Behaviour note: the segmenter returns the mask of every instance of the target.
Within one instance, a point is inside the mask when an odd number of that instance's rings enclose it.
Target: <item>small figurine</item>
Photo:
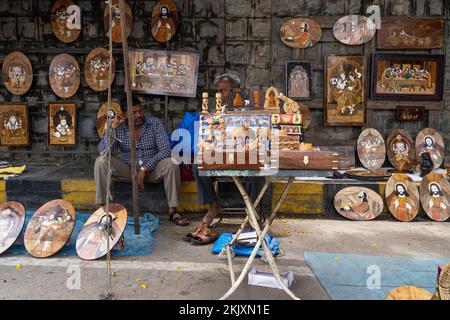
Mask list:
[[[266,110],[270,110],[274,111],[277,113],[281,112],[280,111],[279,102],[279,95],[277,90],[275,87],[271,87],[266,91],[265,96],[265,102],[264,107]]]
[[[216,114],[219,114],[223,112],[222,109],[222,94],[218,92],[216,94]]]
[[[434,165],[430,154],[429,152],[425,152],[421,154],[420,167],[420,176],[423,177],[424,177],[433,170]]]
[[[279,93],[279,94],[278,98],[284,102],[283,109],[285,113],[289,114],[293,113],[297,113],[300,111],[300,107],[298,103],[284,95],[283,93]]]
[[[245,103],[240,94],[240,88],[236,88],[235,91],[235,96],[233,102],[233,107],[241,108],[245,106]]]
[[[201,114],[207,114],[209,113],[208,108],[208,98],[209,96],[207,92],[203,92],[202,95],[202,110]]]

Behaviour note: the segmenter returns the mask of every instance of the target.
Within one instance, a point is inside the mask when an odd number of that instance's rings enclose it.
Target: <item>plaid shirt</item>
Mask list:
[[[154,170],[160,161],[171,156],[171,150],[167,134],[160,120],[152,116],[145,116],[144,122],[140,136],[136,143],[136,153],[137,169],[143,166],[150,170]],[[131,166],[131,152],[130,139],[128,125],[124,123],[116,129],[112,129],[111,139],[113,140],[111,145],[114,150],[115,145],[119,145],[120,153],[120,158],[129,166]],[[98,146],[98,151],[102,156],[108,152],[106,134],[104,134]]]

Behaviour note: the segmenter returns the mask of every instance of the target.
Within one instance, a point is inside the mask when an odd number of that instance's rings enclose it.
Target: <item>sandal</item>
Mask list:
[[[190,242],[192,239],[193,238],[198,235],[198,233],[202,230],[203,226],[204,225],[201,225],[197,226],[195,230],[192,232],[188,234],[183,237],[183,240],[187,242]]]
[[[206,226],[203,226],[199,233],[191,239],[191,243],[195,245],[206,245],[211,243],[218,239],[219,235]]]
[[[176,212],[172,214],[169,214],[169,221],[173,222],[176,225],[181,226],[185,226],[189,225],[190,221],[187,217],[184,217],[180,214]]]

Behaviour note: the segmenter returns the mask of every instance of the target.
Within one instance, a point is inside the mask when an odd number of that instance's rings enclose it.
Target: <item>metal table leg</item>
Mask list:
[[[269,230],[280,207],[286,197],[290,187],[294,181],[294,177],[291,177],[285,187],[270,217],[265,222],[263,231],[261,231],[259,224],[257,220],[256,204],[261,200],[271,181],[269,178],[266,178],[266,183],[261,191],[255,204],[250,201],[250,198],[238,177],[232,177],[242,196],[247,208],[247,216],[243,224],[239,230],[239,234],[248,222],[252,224],[258,236],[258,240],[239,277],[235,281],[234,272],[231,277],[232,281],[232,287],[221,298],[222,301],[232,295],[242,282],[247,273],[250,266],[253,262],[262,244],[268,262],[273,272],[275,277],[284,291],[291,297],[296,300],[300,299],[292,293],[282,280],[272,253],[264,240],[265,236]],[[229,258],[230,272],[232,267],[229,255],[230,253],[230,245],[235,242],[238,236],[235,235],[227,247],[227,254]]]

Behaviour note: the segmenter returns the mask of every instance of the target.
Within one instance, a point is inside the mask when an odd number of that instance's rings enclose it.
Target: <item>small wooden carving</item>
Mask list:
[[[284,95],[283,93],[279,93],[279,99],[284,102],[283,109],[286,114],[297,113],[301,112],[300,111],[300,107],[298,103]]]
[[[222,94],[218,92],[217,94],[216,92],[216,114],[218,114],[222,113]]]
[[[280,113],[279,99],[279,95],[278,91],[275,87],[271,87],[266,91],[265,96],[265,100],[264,109],[276,112],[276,113]]]
[[[201,114],[209,114],[208,100],[209,96],[207,92],[203,92],[202,95],[202,110]]]
[[[235,91],[235,93],[233,101],[233,107],[237,108],[241,108],[245,106],[245,103],[241,95],[241,90],[240,88],[236,88]]]

